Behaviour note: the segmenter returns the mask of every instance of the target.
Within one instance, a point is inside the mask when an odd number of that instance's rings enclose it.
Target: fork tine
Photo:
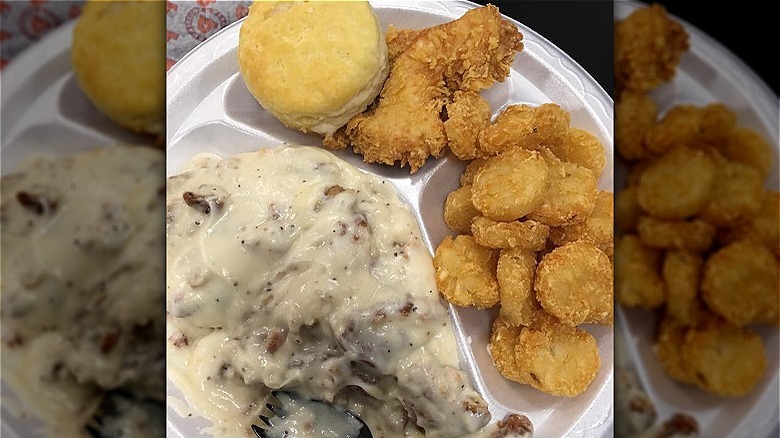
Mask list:
[[[251,427],[252,430],[258,438],[269,438],[266,433],[265,430],[258,426],[253,424]]]
[[[277,396],[278,392],[280,391],[271,391],[273,392],[269,393],[266,399],[266,403],[274,405],[274,406],[280,408],[284,406]]]

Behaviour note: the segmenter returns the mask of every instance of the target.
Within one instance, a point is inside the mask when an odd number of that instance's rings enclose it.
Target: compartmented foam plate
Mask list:
[[[780,334],[776,327],[758,327],[757,330],[765,342],[768,364],[766,373],[753,392],[740,399],[715,397],[701,390],[676,383],[665,374],[652,348],[656,315],[646,311],[618,309],[616,313],[616,323],[620,324],[626,338],[627,359],[633,361],[641,384],[655,403],[660,419],[665,419],[675,412],[685,412],[694,416],[701,427],[700,436],[733,436],[756,437],[777,436],[778,412],[778,380]],[[683,25],[690,37],[690,50],[683,56],[675,78],[670,82],[654,90],[651,94],[662,112],[679,103],[702,105],[717,101],[725,104],[738,114],[740,125],[757,131],[775,146],[770,174],[766,182],[768,188],[779,190],[778,155],[780,143],[778,98],[754,72],[725,47],[683,19],[672,17]],[[615,1],[615,19],[622,19],[644,4],[633,1]],[[615,185],[618,189],[625,184],[625,175],[618,166]]]
[[[290,130],[261,108],[248,91],[239,73],[237,51],[240,22],[236,22],[217,33],[188,54],[169,70],[167,79],[168,109],[167,173],[175,174],[188,159],[201,151],[227,156],[282,144],[321,145],[321,137]],[[495,422],[509,412],[525,413],[533,422],[538,437],[559,436],[596,437],[611,436],[613,417],[613,343],[612,328],[603,326],[583,326],[597,338],[602,364],[600,371],[587,391],[574,399],[558,398],[544,394],[528,386],[513,383],[500,376],[488,355],[487,344],[493,312],[450,306],[463,368],[488,403]],[[607,168],[599,181],[602,189],[612,190],[612,113],[612,100],[593,78],[568,56],[542,36],[513,19],[524,36],[525,49],[516,56],[509,78],[483,93],[496,114],[508,104],[556,102],[571,113],[572,125],[592,131],[606,147]],[[409,169],[365,163],[348,149],[335,154],[359,168],[386,178],[394,184],[418,220],[428,247],[432,251],[449,231],[443,220],[443,205],[447,194],[458,187],[463,164],[452,156],[429,160],[421,170],[410,176]],[[394,0],[372,2],[384,29],[391,23],[397,27],[421,28],[453,20],[477,5],[469,2],[411,2]],[[181,417],[169,406],[168,436],[195,437],[207,423],[201,419]],[[169,381],[169,397],[179,398],[180,394]]]

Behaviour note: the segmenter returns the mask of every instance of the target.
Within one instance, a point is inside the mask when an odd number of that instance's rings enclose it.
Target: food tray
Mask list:
[[[714,397],[704,391],[676,383],[665,374],[652,348],[656,316],[649,311],[618,309],[615,316],[626,338],[627,356],[634,364],[639,380],[650,397],[655,403],[660,419],[665,419],[675,412],[685,412],[694,416],[700,424],[702,437],[719,436],[760,437],[777,436],[778,412],[778,380],[780,334],[775,327],[757,327],[766,347],[768,363],[766,374],[753,392],[740,399]],[[689,23],[676,17],[671,17],[683,25],[690,36],[690,50],[683,56],[675,78],[670,82],[654,90],[651,94],[662,112],[679,103],[702,105],[717,101],[725,104],[738,114],[739,124],[757,131],[775,146],[772,166],[766,185],[775,190],[779,190],[778,151],[780,142],[778,98],[754,72],[725,47]],[[616,1],[615,6],[615,19],[622,19],[645,4],[632,1]],[[615,184],[618,189],[625,184],[625,175],[618,164]]]
[[[92,105],[81,91],[72,73],[70,58],[70,50],[74,21],[70,21],[53,30],[40,41],[26,49],[5,68],[0,75],[2,79],[0,134],[0,167],[3,175],[11,171],[29,155],[39,153],[57,155],[123,143],[135,144],[150,143],[149,139],[137,136],[118,127]],[[18,403],[11,389],[3,381],[0,396],[2,400],[2,423],[0,427],[0,435],[9,438],[39,436],[32,433],[41,424],[34,418],[16,418],[15,413]]]
[[[175,174],[189,158],[200,152],[210,152],[227,156],[282,144],[321,145],[320,137],[291,131],[262,109],[248,91],[239,73],[237,51],[240,21],[223,29],[189,53],[169,70],[167,81],[168,108],[167,175]],[[488,355],[487,342],[494,312],[450,307],[459,349],[462,367],[488,403],[495,422],[509,412],[523,413],[532,419],[538,437],[600,437],[612,435],[613,411],[613,328],[604,326],[582,326],[596,337],[602,362],[600,370],[588,390],[574,399],[558,398],[544,394],[528,386],[513,383],[500,376]],[[517,103],[539,104],[552,101],[570,111],[572,124],[594,133],[606,147],[607,162],[606,169],[599,182],[602,189],[612,190],[613,175],[612,128],[612,100],[590,75],[553,44],[522,24],[512,20],[523,32],[525,49],[517,55],[508,78],[483,93],[496,114],[506,105]],[[430,161],[419,171],[410,177],[409,169],[366,164],[348,149],[335,154],[365,171],[385,177],[394,184],[420,224],[423,236],[431,252],[449,231],[443,220],[443,205],[447,194],[456,188],[464,165],[452,156]],[[413,2],[392,0],[372,2],[383,28],[391,23],[398,27],[421,28],[453,20],[477,5],[469,2]],[[169,380],[168,436],[196,437],[206,422],[199,418],[181,418],[172,405],[181,406],[179,392]]]

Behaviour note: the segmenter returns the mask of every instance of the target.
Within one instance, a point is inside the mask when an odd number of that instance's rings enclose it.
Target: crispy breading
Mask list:
[[[558,105],[553,103],[546,103],[538,106],[534,106],[522,104],[508,106],[498,115],[493,123],[479,134],[479,149],[486,155],[500,154],[513,148],[519,147],[531,150],[540,150],[540,148],[547,148],[561,158],[570,122],[570,114]]]
[[[594,245],[611,257],[613,252],[614,242],[613,238],[614,218],[614,200],[613,193],[601,190],[597,193],[594,207],[591,213],[585,221],[570,225],[553,228],[550,232],[550,238],[555,244],[560,245],[578,240],[584,240]]]
[[[598,178],[602,173],[606,164],[606,160],[604,147],[594,134],[581,128],[574,127],[570,127],[567,132],[563,143],[560,149],[561,157],[563,161],[570,162],[589,169]]]
[[[500,290],[500,313],[501,319],[514,326],[526,326],[531,324],[533,315],[542,308],[536,299],[533,287],[536,267],[536,256],[534,252],[524,249],[502,250],[499,256],[496,273]]]
[[[547,239],[550,233],[550,227],[537,221],[527,220],[504,222],[495,221],[483,216],[476,216],[471,223],[471,230],[478,244],[488,247],[502,249],[508,249],[519,248],[534,251],[539,251],[544,248]]]
[[[456,157],[462,160],[469,160],[478,158],[481,154],[477,147],[479,133],[490,124],[491,110],[489,103],[476,92],[470,92],[456,91],[453,95],[453,100],[445,105],[446,117],[444,128],[447,139],[447,145]]]
[[[520,369],[517,363],[515,352],[517,342],[520,336],[520,327],[514,327],[505,321],[500,317],[496,317],[492,325],[490,339],[488,345],[488,350],[495,365],[501,375],[510,380],[521,383],[528,383],[528,377],[521,374]]]
[[[496,277],[496,269],[498,254],[497,250],[479,246],[471,236],[460,235],[454,239],[447,235],[437,248],[433,259],[437,288],[448,301],[458,306],[473,306],[479,308],[490,308],[499,302],[499,286]]]
[[[528,217],[551,226],[564,226],[585,221],[594,209],[597,196],[597,180],[595,175],[588,169],[573,163],[563,162],[548,151],[543,151],[543,155],[548,165],[549,172],[550,186],[542,198],[543,202],[531,211]]]
[[[362,155],[365,162],[392,165],[399,161],[402,167],[409,165],[412,173],[418,170],[428,158],[441,156],[448,142],[441,114],[446,104],[450,102],[455,91],[478,92],[507,77],[516,52],[522,49],[522,35],[514,24],[503,19],[495,6],[490,5],[468,11],[459,19],[422,30],[417,34],[393,33],[393,37],[399,40],[391,52],[393,56],[390,72],[377,102],[362,113],[352,118],[340,134],[326,137],[324,143],[325,147],[344,147],[351,144],[354,151]],[[402,46],[407,48],[395,54]]]

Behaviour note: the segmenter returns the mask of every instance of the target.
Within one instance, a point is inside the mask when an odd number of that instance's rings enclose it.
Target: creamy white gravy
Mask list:
[[[375,437],[418,436],[459,437],[480,431],[490,418],[486,404],[459,368],[456,343],[447,310],[435,287],[431,257],[420,236],[418,224],[390,182],[361,171],[324,150],[310,147],[279,147],[222,159],[212,154],[199,154],[177,175],[168,179],[167,246],[168,373],[190,406],[213,423],[210,432],[219,437],[255,437],[250,425],[256,424],[270,387],[289,391],[346,408],[366,421]],[[505,434],[492,436],[529,436]]]
[[[127,437],[164,435],[165,358],[164,337],[164,233],[164,153],[146,146],[115,146],[58,157],[33,156],[1,180],[0,225],[2,229],[2,277],[0,311],[2,326],[2,375],[23,403],[25,412],[43,420],[51,437],[89,436],[88,425],[104,436],[115,436],[118,429]]]

